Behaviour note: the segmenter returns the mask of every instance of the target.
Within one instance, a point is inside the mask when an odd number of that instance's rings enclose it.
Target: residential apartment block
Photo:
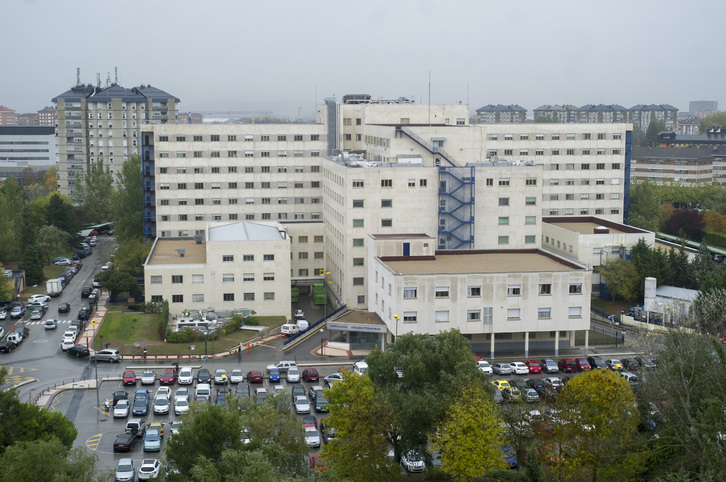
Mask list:
[[[659,184],[670,183],[676,183],[686,186],[695,186],[707,183],[711,183],[714,179],[714,158],[723,158],[723,152],[719,152],[717,147],[715,151],[713,146],[694,147],[637,147],[633,149],[631,164],[631,179],[639,181],[648,180]]]
[[[76,175],[83,175],[89,171],[91,163],[103,158],[104,165],[112,172],[131,156],[140,154],[140,138],[141,126],[148,123],[161,124],[175,121],[178,98],[149,85],[128,89],[116,84],[104,88],[80,84],[52,99],[56,110],[56,133],[58,141],[58,187],[60,192],[74,195]]]
[[[17,125],[17,115],[15,110],[9,108],[4,106],[0,106],[0,126],[13,126]]]
[[[506,124],[517,123],[525,123],[527,119],[527,110],[518,105],[492,105],[491,104],[482,107],[476,110],[477,117],[476,118],[478,124],[497,124],[502,123]]]
[[[656,105],[649,105],[641,104],[628,108],[616,104],[608,105],[597,105],[589,104],[578,108],[571,105],[544,105],[534,110],[534,119],[548,117],[557,122],[564,123],[630,123],[641,130],[646,131],[652,120],[662,120],[665,124],[667,130],[676,130],[678,109],[668,104]]]

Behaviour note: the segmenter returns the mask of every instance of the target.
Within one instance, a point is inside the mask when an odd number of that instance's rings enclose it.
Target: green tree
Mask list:
[[[69,245],[69,238],[68,234],[55,226],[49,225],[41,227],[38,231],[37,239],[36,243],[43,259],[46,263],[50,263],[55,255],[56,256],[64,250]]]
[[[433,446],[441,452],[442,470],[456,480],[469,480],[492,470],[506,467],[499,436],[501,420],[491,397],[480,384],[473,384],[464,388],[449,408],[446,419],[433,438]]]
[[[700,243],[699,250],[695,257],[691,263],[691,271],[693,278],[691,287],[694,289],[699,289],[702,283],[708,279],[714,272],[717,268],[717,264],[713,260],[707,245],[704,243]]]
[[[93,453],[79,447],[70,449],[56,439],[20,442],[7,448],[0,458],[0,463],[9,480],[22,481],[28,481],[71,482],[69,481],[90,482],[109,478],[97,465],[97,456]]]
[[[84,215],[84,221],[89,224],[97,224],[109,221],[111,217],[111,195],[113,187],[113,175],[108,166],[104,167],[103,159],[100,156],[97,161],[91,163],[89,172],[84,175],[81,183],[76,183],[76,198],[78,203],[82,208]]]
[[[558,123],[557,119],[556,119],[551,115],[548,115],[544,116],[539,116],[533,121],[536,123]]]
[[[458,330],[450,330],[434,335],[417,335],[409,334],[401,336],[383,352],[375,350],[367,358],[369,369],[368,373],[374,385],[381,390],[396,415],[395,421],[389,432],[389,441],[393,446],[396,459],[403,453],[413,449],[423,453],[426,439],[442,422],[450,405],[463,386],[475,383],[482,383],[484,376],[476,367],[469,342]],[[393,367],[403,370],[403,379],[399,378]]]
[[[709,129],[715,127],[726,127],[726,112],[722,111],[717,111],[701,119],[699,130],[701,134],[706,134]]]
[[[119,248],[114,259],[114,269],[127,269],[132,273],[143,273],[143,265],[150,251],[151,244],[142,238],[133,238],[119,245]]]
[[[635,266],[633,263],[622,258],[607,260],[604,264],[599,267],[599,272],[603,277],[607,286],[608,291],[614,301],[618,296],[630,301],[637,299],[638,291],[638,274]]]
[[[324,422],[337,430],[335,442],[324,446],[321,452],[337,475],[343,478],[358,481],[391,480],[400,470],[397,464],[393,463],[388,456],[389,447],[386,435],[393,423],[393,411],[382,392],[375,387],[368,376],[345,372],[343,382],[336,384],[325,394],[330,403],[330,413]]]
[[[660,231],[665,220],[661,210],[661,206],[660,191],[655,183],[646,180],[641,182],[635,182],[631,185],[630,198],[630,209],[627,221],[630,225],[639,227],[654,232]]]
[[[662,132],[666,131],[665,121],[657,119],[651,121],[646,130],[644,138],[645,146],[648,147],[653,147],[658,146],[658,134]]]
[[[691,306],[692,318],[688,319],[690,326],[701,333],[714,335],[714,336],[726,334],[726,289],[722,288],[699,292]]]
[[[570,436],[567,454],[567,467],[575,471],[588,467],[593,481],[602,476],[624,480],[633,479],[640,469],[637,463],[638,456],[633,453],[638,446],[636,432],[638,424],[638,413],[635,407],[635,396],[627,381],[614,371],[608,370],[594,370],[589,372],[585,372],[570,380],[563,389],[557,400],[557,407],[561,410],[559,415]]]
[[[37,244],[33,243],[25,247],[22,258],[19,264],[19,268],[25,271],[25,275],[27,284],[32,285],[40,284],[44,281],[43,266],[43,256],[38,248]]]
[[[133,275],[126,271],[115,269],[110,269],[101,272],[98,276],[100,279],[104,288],[109,291],[109,295],[111,298],[115,298],[122,293],[129,293],[130,296],[138,296],[141,292],[138,283]]]
[[[67,198],[58,193],[53,193],[50,197],[47,208],[46,219],[48,224],[55,226],[69,234],[71,242],[74,242],[77,237],[81,227],[76,217],[72,206]]]
[[[0,301],[8,301],[12,299],[13,295],[13,286],[9,277],[4,276],[4,269],[2,263],[0,263]]]
[[[11,259],[18,261],[21,255],[21,244],[17,233],[21,230],[23,209],[26,199],[25,191],[15,178],[11,177],[6,179],[0,191],[0,249],[5,259]]]
[[[114,229],[117,240],[121,243],[135,239],[141,239],[143,235],[143,200],[142,165],[140,156],[131,156],[123,165],[117,176],[117,188],[112,197],[112,215],[114,223]]]

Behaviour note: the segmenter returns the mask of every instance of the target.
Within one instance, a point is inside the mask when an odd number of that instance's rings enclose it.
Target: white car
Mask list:
[[[233,369],[230,373],[229,378],[230,382],[234,384],[240,383],[244,381],[244,375],[241,369]]]
[[[480,360],[481,361],[477,361],[477,366],[484,374],[491,375],[493,374],[493,371],[488,361]]]
[[[167,386],[163,386],[158,388],[156,392],[155,397],[164,396],[167,398],[171,398],[171,389]]]
[[[295,397],[294,405],[295,403],[295,410],[297,414],[303,414],[310,413],[311,409],[309,401],[305,396],[299,395]]]
[[[153,408],[154,414],[169,414],[169,399],[164,396],[157,396],[154,400],[153,404]]]
[[[512,362],[510,364],[512,368],[512,372],[515,374],[520,375],[524,375],[529,374],[529,368],[522,362]]]
[[[214,384],[226,384],[227,382],[227,373],[225,369],[224,368],[220,368],[215,370],[214,377]]]
[[[298,368],[296,367],[292,367],[294,368],[289,368],[287,374],[286,378],[288,383],[299,383],[300,381],[300,372]]]
[[[407,472],[423,472],[425,469],[425,463],[424,459],[422,455],[415,451],[412,450],[401,456],[401,463]]]
[[[189,411],[189,401],[185,398],[176,398],[174,402],[174,413],[177,415],[181,415]]]
[[[38,320],[42,319],[44,313],[42,309],[37,308],[33,310],[30,317],[31,320]]]
[[[142,372],[141,379],[141,384],[144,385],[151,385],[155,384],[155,373],[151,370],[145,370]]]
[[[129,400],[122,399],[117,402],[113,410],[113,418],[128,418],[130,410]]]
[[[0,311],[0,320],[4,320],[6,319],[8,314],[7,311],[8,310],[3,309],[1,310]]]
[[[305,441],[309,447],[320,447],[321,442],[319,434],[316,428],[312,426],[304,426]]]
[[[184,387],[177,389],[176,393],[175,391],[174,399],[182,399],[182,398],[188,401],[189,401],[190,395],[190,391],[187,387]]]
[[[327,376],[323,378],[323,382],[328,388],[332,388],[332,387],[334,383],[338,383],[343,381],[343,375],[340,373],[334,373],[332,374]]]
[[[67,351],[71,347],[75,346],[75,340],[66,338],[63,338],[62,342],[61,343],[61,348],[63,351]]]
[[[182,421],[178,420],[172,420],[169,425],[170,435],[177,434],[182,425]]]
[[[180,385],[188,385],[192,384],[194,379],[193,374],[193,369],[190,367],[182,367],[179,372],[177,380]]]
[[[158,459],[144,459],[139,467],[138,472],[138,480],[148,480],[153,478],[157,478],[159,475],[161,465]]]
[[[40,303],[45,303],[50,301],[51,297],[47,295],[38,294],[34,295],[33,295],[28,298],[28,304],[32,304],[37,302]]]
[[[285,386],[281,385],[275,385],[272,389],[273,394],[281,393],[282,392],[286,391],[286,390]]]

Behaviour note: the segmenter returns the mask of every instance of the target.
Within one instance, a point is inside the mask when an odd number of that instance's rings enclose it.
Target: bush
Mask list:
[[[159,302],[145,302],[147,303],[142,303],[140,308],[143,312],[147,314],[160,313],[162,312],[162,307],[163,303]]]
[[[242,317],[239,315],[234,315],[234,316],[227,324],[225,329],[228,333],[232,333],[240,329],[242,325]]]
[[[169,307],[168,300],[163,300],[161,303],[161,314],[158,329],[159,340],[164,340],[165,338],[167,327],[169,320]]]
[[[169,343],[188,343],[192,341],[192,330],[186,327],[184,330],[177,332],[170,333],[167,337],[166,342]]]

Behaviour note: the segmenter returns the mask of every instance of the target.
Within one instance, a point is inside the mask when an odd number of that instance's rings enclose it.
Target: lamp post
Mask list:
[[[327,307],[328,303],[327,296],[327,291],[324,283],[324,291],[326,298],[325,297],[324,311],[323,326],[320,331],[321,337],[321,342],[320,353],[321,359],[323,356],[324,343],[325,339],[322,335],[324,329],[327,324]],[[319,275],[322,277],[324,282],[330,283],[331,282],[326,280],[326,276],[330,276],[330,272],[324,271]]]
[[[208,332],[208,328],[205,328],[205,347],[204,362],[206,366],[206,364],[208,355],[207,352],[207,344]]]
[[[320,353],[321,359],[324,355],[324,343],[326,340],[327,339],[323,336],[324,330],[324,328],[321,328],[319,332],[321,335]]]
[[[397,339],[398,335],[398,323],[400,319],[400,318],[398,315],[394,314],[393,316],[395,320],[394,343]]]
[[[100,397],[99,393],[98,372],[98,360],[97,356],[94,356],[95,374],[96,395],[97,399],[97,407],[99,407],[99,409],[97,413],[97,422],[100,418]],[[99,335],[99,339],[101,343],[103,335]],[[94,324],[95,326],[95,322],[94,320]]]

